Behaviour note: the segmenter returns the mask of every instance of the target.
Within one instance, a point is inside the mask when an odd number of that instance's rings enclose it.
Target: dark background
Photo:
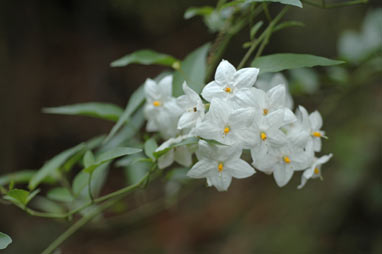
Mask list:
[[[297,176],[283,189],[278,188],[272,178],[258,172],[256,177],[234,182],[227,193],[219,193],[200,184],[175,205],[135,220],[126,217],[101,227],[84,229],[64,244],[62,253],[299,253],[382,253],[381,212],[382,208],[381,173],[381,73],[362,85],[352,84],[352,80],[342,88],[334,86],[323,78],[320,91],[314,94],[300,94],[295,97],[296,103],[306,106],[310,111],[317,109],[323,113],[325,130],[330,139],[324,141],[323,155],[332,151],[334,158],[324,168],[325,181],[311,180],[303,190],[295,189],[301,179]],[[109,102],[124,107],[131,93],[149,77],[154,77],[163,71],[164,67],[132,65],[126,68],[109,68],[110,62],[134,50],[149,48],[181,58],[199,46],[214,39],[214,34],[210,34],[199,17],[184,21],[183,14],[189,6],[214,5],[214,1],[188,1],[184,0],[142,1],[115,0],[107,1],[47,1],[21,1],[1,0],[0,5],[0,125],[0,174],[26,169],[37,169],[56,153],[92,137],[109,131],[113,123],[90,118],[47,115],[41,113],[42,108],[90,101]],[[343,30],[359,30],[367,11],[378,7],[379,1],[373,1],[369,4],[328,10],[324,10],[305,5],[303,9],[291,8],[285,18],[304,22],[306,27],[286,29],[274,35],[264,54],[283,52],[308,53],[334,58],[338,55],[337,42]],[[3,253],[38,253],[66,228],[66,224],[28,216],[17,208],[0,205],[0,230],[12,236],[14,243]],[[240,45],[248,39],[247,31],[238,36],[230,45],[224,57],[236,66],[246,51]],[[152,187],[153,196],[163,188],[159,185]],[[275,3],[270,12],[274,13],[281,7]]]

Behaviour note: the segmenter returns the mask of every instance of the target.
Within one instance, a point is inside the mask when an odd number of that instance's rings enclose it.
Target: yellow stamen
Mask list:
[[[290,163],[291,161],[289,157],[288,156],[284,156],[283,159],[285,163]]]
[[[321,133],[317,131],[315,132],[314,132],[311,134],[315,137],[321,137]]]
[[[263,141],[267,139],[267,137],[266,133],[262,132],[261,131],[260,136]]]
[[[224,90],[225,92],[230,93],[232,91],[230,87],[226,87]]]
[[[218,165],[218,172],[221,172],[222,171],[224,167],[223,163],[220,162]]]
[[[230,132],[230,128],[229,127],[225,127],[224,130],[224,134],[228,134]]]
[[[153,104],[156,108],[157,107],[161,105],[161,102],[159,101],[154,101]]]
[[[266,115],[268,114],[269,110],[267,109],[263,109],[263,114]]]
[[[319,169],[317,168],[314,169],[314,174],[319,174]]]

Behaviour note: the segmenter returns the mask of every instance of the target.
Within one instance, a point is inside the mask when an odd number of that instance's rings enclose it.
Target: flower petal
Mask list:
[[[171,165],[174,161],[174,152],[172,149],[165,154],[158,158],[158,165],[159,169],[163,169]]]
[[[310,121],[311,125],[311,128],[314,130],[319,130],[322,126],[323,122],[321,114],[317,111],[312,112],[309,116]]]
[[[226,98],[228,94],[223,90],[225,88],[217,83],[218,82],[213,81],[209,83],[203,88],[201,95],[205,100],[210,102],[213,98],[218,98],[222,99]]]
[[[269,107],[275,109],[279,108],[284,107],[286,95],[285,85],[278,85],[267,91],[267,95],[269,99]]]
[[[289,182],[293,175],[293,170],[291,167],[287,166],[284,164],[277,164],[274,171],[273,170],[273,175],[276,182],[279,187],[283,187],[284,186]]]
[[[158,86],[160,87],[161,93],[163,97],[171,97],[172,93],[172,75],[167,75],[159,81]]]
[[[224,163],[224,168],[225,172],[230,174],[231,176],[239,179],[248,177],[254,174],[255,172],[255,170],[245,161],[241,159],[236,159],[238,160],[230,160]]]
[[[243,68],[239,70],[234,74],[234,82],[233,86],[237,88],[251,87],[255,84],[259,71],[259,69],[255,68]]]
[[[229,175],[224,173],[222,173],[218,175],[211,176],[208,178],[211,184],[211,185],[215,186],[218,191],[227,191],[227,190],[231,183],[232,179],[233,178]]]
[[[218,66],[215,75],[215,81],[219,83],[221,86],[225,86],[232,83],[236,70],[234,66],[227,61],[226,60],[222,60]]]
[[[208,160],[207,160],[204,159],[200,160],[188,171],[187,176],[188,176],[192,178],[202,178],[207,177],[210,173],[211,171],[216,170],[217,172],[217,167],[215,164],[217,163],[212,163],[212,162]]]
[[[176,162],[186,167],[187,167],[191,166],[192,162],[192,154],[188,149],[186,146],[179,146],[174,149],[174,158]]]

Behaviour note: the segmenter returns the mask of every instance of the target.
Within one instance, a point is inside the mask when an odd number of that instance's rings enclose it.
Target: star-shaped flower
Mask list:
[[[240,158],[242,151],[240,148],[233,146],[226,146],[210,145],[205,141],[200,141],[198,150],[197,150],[196,154],[199,161],[191,168],[187,174],[189,177],[196,178],[207,178],[207,182],[209,186],[215,186],[218,191],[226,191],[231,183],[232,177],[241,179],[252,175],[256,172],[249,164]]]
[[[314,161],[310,168],[306,169],[303,173],[301,177],[301,184],[296,188],[300,189],[304,187],[306,183],[309,179],[320,178],[322,177],[321,172],[321,166],[327,162],[329,161],[332,156],[332,154],[328,154],[330,155],[325,155],[319,158],[314,158]]]

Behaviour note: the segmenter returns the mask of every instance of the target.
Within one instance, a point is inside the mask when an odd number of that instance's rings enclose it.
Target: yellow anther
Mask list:
[[[218,172],[221,172],[224,168],[223,162],[222,164],[221,161],[218,165]]]
[[[225,92],[229,93],[233,90],[229,87],[226,87],[224,90]]]
[[[161,105],[161,102],[159,101],[154,101],[153,104],[156,108],[157,107]]]
[[[291,161],[289,157],[288,156],[284,156],[283,159],[285,163],[290,163]]]
[[[314,174],[317,174],[315,175],[319,174],[319,169],[317,168],[314,169]]]
[[[263,141],[267,139],[267,136],[265,132],[261,132],[260,135],[260,136]]]
[[[230,128],[229,127],[225,127],[224,130],[224,134],[228,134],[230,132]]]
[[[175,61],[172,65],[172,68],[176,70],[180,69],[180,62],[179,61]]]
[[[268,114],[269,110],[267,109],[263,109],[263,114],[266,115]]]
[[[315,132],[314,132],[311,134],[315,137],[321,137],[321,133],[317,131]]]

